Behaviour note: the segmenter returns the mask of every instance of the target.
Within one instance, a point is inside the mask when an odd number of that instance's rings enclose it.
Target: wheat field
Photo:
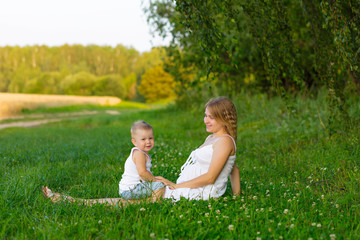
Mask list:
[[[98,105],[107,105],[112,106],[120,103],[122,100],[116,97],[102,96],[83,96],[61,95],[51,95],[29,94],[5,93],[0,93],[0,119],[2,119],[19,115],[23,109],[27,109],[32,110],[36,109],[40,107],[57,107],[73,105],[81,105],[85,104]]]

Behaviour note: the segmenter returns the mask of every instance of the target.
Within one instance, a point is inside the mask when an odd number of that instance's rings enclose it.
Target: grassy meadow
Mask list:
[[[41,185],[47,185],[54,190],[74,197],[89,198],[118,197],[118,183],[123,172],[123,166],[131,148],[129,128],[134,121],[142,119],[153,125],[155,132],[155,146],[151,153],[153,161],[152,172],[175,181],[183,164],[192,150],[201,145],[207,134],[203,122],[203,109],[185,111],[177,109],[173,106],[157,109],[122,110],[119,115],[99,114],[44,125],[34,128],[9,128],[0,130],[0,239],[152,239],[360,239],[360,153],[359,134],[360,102],[356,97],[350,101],[350,112],[354,121],[351,129],[345,132],[340,131],[330,136],[326,132],[326,97],[321,95],[315,99],[298,99],[291,117],[285,112],[284,104],[277,98],[269,99],[262,95],[252,96],[243,95],[234,100],[238,110],[239,120],[237,163],[240,169],[242,193],[240,197],[233,197],[229,188],[223,197],[206,201],[189,201],[184,199],[175,203],[165,200],[160,203],[142,203],[120,208],[97,205],[92,207],[66,203],[53,204],[42,196]],[[72,110],[64,108],[58,111]]]

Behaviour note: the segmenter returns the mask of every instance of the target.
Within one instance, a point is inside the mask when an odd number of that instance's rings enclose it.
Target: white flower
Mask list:
[[[201,221],[196,222],[199,224],[200,224],[203,222]]]
[[[253,200],[257,200],[257,196],[253,196]]]
[[[233,225],[229,225],[228,228],[230,231],[234,230],[234,226]]]
[[[330,234],[330,236],[331,240],[334,240],[336,237],[336,235],[334,234]]]
[[[143,208],[140,208],[140,211],[145,211],[147,209]]]
[[[291,223],[290,228],[294,228],[295,226],[296,225],[292,224]]]
[[[339,204],[336,204],[335,207],[338,208],[339,208]]]
[[[320,228],[322,226],[319,222],[319,224],[317,224],[317,227]]]
[[[209,217],[209,213],[205,213],[205,217]]]
[[[100,226],[102,224],[102,220],[99,220],[98,223]]]
[[[316,223],[314,222],[310,225],[315,226],[316,226]]]
[[[179,218],[183,218],[183,215],[180,215]]]
[[[215,210],[216,214],[220,214],[220,210],[216,210],[216,212]]]
[[[288,209],[284,209],[284,213],[283,211],[284,214],[288,214],[289,210]]]
[[[268,211],[271,212],[272,212],[272,206],[271,208],[270,206]]]
[[[155,233],[150,233],[150,238],[155,238],[156,237]]]

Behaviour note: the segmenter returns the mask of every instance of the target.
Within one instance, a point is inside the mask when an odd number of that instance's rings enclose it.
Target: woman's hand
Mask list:
[[[155,180],[161,182],[167,186],[169,186],[169,188],[173,190],[173,189],[177,188],[177,184],[174,183],[168,180],[161,176],[157,176],[156,175]]]

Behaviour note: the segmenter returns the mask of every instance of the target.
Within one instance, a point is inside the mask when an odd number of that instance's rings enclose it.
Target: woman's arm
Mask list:
[[[209,168],[207,173],[188,181],[179,184],[175,184],[163,178],[156,177],[157,180],[162,181],[166,185],[173,189],[178,188],[196,188],[204,186],[209,184],[213,184],[216,180],[218,176],[223,168],[228,158],[233,151],[234,145],[231,139],[227,137],[223,137],[214,145],[213,154]]]
[[[240,173],[237,165],[235,162],[232,171],[230,175],[230,178],[232,189],[234,195],[239,196],[241,192],[240,177]]]

